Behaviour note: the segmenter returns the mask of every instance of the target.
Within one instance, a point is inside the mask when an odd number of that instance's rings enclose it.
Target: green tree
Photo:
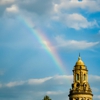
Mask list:
[[[45,95],[43,100],[52,100],[49,98],[50,97],[46,95],[46,97]]]

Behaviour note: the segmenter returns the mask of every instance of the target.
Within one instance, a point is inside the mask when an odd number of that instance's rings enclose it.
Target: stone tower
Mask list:
[[[79,54],[78,60],[75,65],[73,71],[73,80],[72,87],[69,92],[69,96],[68,94],[69,98],[69,100],[94,100],[92,98],[93,96],[92,91],[88,82],[88,72],[87,68],[84,63],[81,59],[80,55]]]

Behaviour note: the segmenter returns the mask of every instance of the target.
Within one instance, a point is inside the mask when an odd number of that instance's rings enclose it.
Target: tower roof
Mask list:
[[[79,53],[78,62],[77,60],[76,65],[85,65],[83,61],[82,61]]]
[[[80,56],[80,53],[78,59],[78,60],[75,65],[74,68],[75,69],[81,69],[79,68],[87,70],[87,68],[82,60]]]

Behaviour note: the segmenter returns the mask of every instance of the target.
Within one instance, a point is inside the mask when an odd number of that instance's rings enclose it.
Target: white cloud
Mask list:
[[[63,11],[61,10],[73,11],[80,8],[84,10],[86,10],[90,12],[93,12],[100,11],[100,6],[99,8],[100,2],[100,0],[81,0],[83,1],[75,0],[61,0],[59,1],[61,2],[56,4],[55,2],[54,11],[56,12]]]
[[[97,34],[98,35],[100,35],[100,29]]]
[[[99,89],[95,87],[91,87],[91,88],[94,93],[99,92]]]
[[[16,96],[17,98],[17,100],[22,100],[24,99],[22,98],[27,98],[25,99],[24,100],[30,99],[28,100],[33,100],[33,96],[35,100],[40,100],[41,97],[41,100],[44,96],[45,95],[49,95],[51,99],[64,100],[67,98],[68,98],[68,91],[70,87],[69,87],[71,83],[70,80],[72,81],[72,75],[55,75],[57,76],[43,78],[37,79],[39,78],[35,79],[32,79],[24,81],[20,81],[10,82],[6,84],[1,84],[2,87],[0,88],[0,92],[2,95],[2,91],[5,91],[3,95],[5,96],[3,98],[2,96],[2,100],[4,98],[5,100],[5,98],[9,99],[8,98],[16,100]],[[7,96],[8,94],[9,96],[9,97]],[[0,98],[1,99],[1,96]]]
[[[69,90],[69,88],[71,88],[72,79],[73,75],[57,75],[55,76],[37,79],[32,79],[28,80],[24,81],[20,81],[10,82],[6,84],[0,84],[0,92],[1,94],[3,90],[4,92],[3,93],[5,99],[9,93],[10,99],[15,99],[17,96],[17,100],[23,100],[23,98],[26,97],[26,98],[30,98],[30,100],[33,100],[33,96],[35,100],[39,100],[45,96],[43,95],[49,95],[51,99],[56,100],[56,99],[59,100],[65,100],[65,99],[67,100],[68,96],[67,97]],[[100,80],[100,76],[94,75],[90,75],[89,77],[90,79],[91,80],[91,76],[93,81],[89,81],[91,86],[93,84],[96,86],[92,87],[91,88],[94,94],[94,100],[99,100],[100,96],[96,94],[99,93],[99,84],[98,86],[96,85],[95,84]],[[30,82],[30,80],[32,80],[32,85],[28,82]],[[23,97],[22,95],[24,95],[24,97]],[[24,100],[28,100],[26,99],[24,99]],[[59,84],[62,83],[64,84]],[[19,97],[21,96],[22,98]],[[1,96],[0,98],[1,100]],[[93,82],[94,80],[94,83]],[[10,92],[7,92],[8,91]]]
[[[94,100],[100,100],[100,95],[94,95]]]
[[[65,80],[68,79],[70,82],[72,82],[72,78],[74,77],[72,75],[61,75],[61,76],[60,75],[54,76],[55,81],[56,80],[59,81],[59,83],[62,83],[63,82],[63,80]],[[60,81],[59,80],[60,80]],[[62,80],[62,81],[61,80]]]
[[[89,79],[92,81],[94,81],[93,79],[97,80],[96,81],[100,81],[100,76],[94,75],[89,75]]]
[[[15,82],[10,82],[4,85],[3,85],[5,87],[6,86],[6,87],[16,87],[16,86],[25,85],[25,84],[37,86],[36,85],[43,85],[43,84],[48,84],[48,83],[53,85],[53,82],[55,84],[56,81],[56,84],[60,85],[60,84],[64,84],[66,82],[67,79],[69,82],[72,82],[72,78],[73,76],[72,75],[57,75],[52,77],[45,77],[45,78],[40,78],[40,79],[30,79],[26,81],[15,81]],[[51,83],[50,81],[52,81]],[[49,82],[50,82],[50,83]],[[2,85],[2,84],[1,84]]]
[[[96,20],[90,21],[89,21],[82,15],[78,13],[73,13],[71,14],[61,14],[63,15],[60,14],[52,17],[53,20],[55,20],[63,22],[65,24],[67,24],[65,25],[69,28],[73,28],[77,30],[79,30],[83,28],[83,29],[86,28],[91,28],[95,26],[98,27],[99,26]],[[58,18],[58,16],[59,16],[59,17]]]
[[[0,5],[8,4],[11,3],[12,3],[16,0],[0,0]]]
[[[26,10],[26,11],[34,13],[41,15],[49,13],[48,14],[51,12],[52,12],[53,5],[52,0],[42,0],[42,2],[39,1],[41,0],[30,0],[26,1],[28,0],[19,1],[21,0],[17,1],[17,0],[16,1],[20,9]],[[45,3],[44,4],[44,2],[45,2]]]
[[[95,12],[100,11],[100,0],[90,0],[92,1],[88,0],[83,0],[82,4],[83,8],[87,10],[87,9],[91,12]]]
[[[61,91],[47,91],[46,94],[49,95],[60,95],[66,92]]]
[[[22,85],[26,82],[22,81],[19,81],[21,82],[11,82],[6,84],[7,87],[13,87],[17,86]]]
[[[38,25],[36,26],[39,26],[41,22],[43,26],[43,24],[47,24],[46,25],[49,23],[49,25],[52,18],[61,22],[65,23],[65,25],[69,28],[73,28],[77,30],[81,29],[82,28],[89,28],[94,26],[98,26],[97,22],[96,20],[88,21],[89,20],[80,14],[76,13],[73,12],[75,11],[71,11],[71,9],[75,10],[75,8],[78,8],[87,9],[87,6],[92,9],[92,8],[96,8],[97,7],[96,4],[99,5],[95,2],[91,1],[92,6],[90,5],[89,7],[89,3],[90,4],[88,0],[83,0],[80,2],[77,0],[61,0],[58,1],[56,0],[47,1],[47,0],[42,1],[46,3],[40,3],[40,1],[38,0],[33,0],[35,1],[28,0],[30,1],[25,0],[21,1],[17,0],[16,1],[15,3],[14,0],[10,0],[12,1],[8,1],[13,3],[9,6],[4,6],[2,11],[1,12],[7,11],[6,12],[7,14],[4,14],[7,15],[8,14],[8,15],[8,17],[10,17],[14,16],[9,14],[8,13],[11,13],[16,14],[18,11],[19,13],[24,19],[26,16],[26,19],[32,19],[30,22],[32,23],[32,22],[36,24]],[[73,14],[65,14],[69,12]],[[40,18],[40,15],[44,15],[42,16]],[[5,0],[6,3],[7,0]],[[68,12],[65,11],[68,10]],[[97,2],[99,2],[98,0]],[[47,21],[48,23],[46,23]],[[93,7],[94,6],[96,7]],[[30,15],[30,18],[29,17]]]
[[[42,86],[43,84],[48,85],[52,85],[57,84],[55,85],[59,84],[57,85],[62,85],[66,84],[67,81],[66,80],[70,81],[69,82],[68,84],[72,82],[72,75],[55,75],[57,76],[43,78],[37,79],[30,79],[26,81],[18,81],[10,82],[6,84],[3,85],[2,83],[0,86],[12,88],[12,87],[21,86],[26,85],[24,84],[35,86]],[[49,82],[50,82],[50,83],[49,84]]]
[[[76,50],[79,49],[85,49],[90,48],[97,45],[98,44],[100,43],[98,42],[88,42],[84,40],[83,41],[81,40],[82,41],[72,40],[66,40],[59,36],[58,35],[55,39],[57,43],[57,47],[64,47],[68,49]]]
[[[28,80],[28,84],[32,84],[30,85],[35,84],[41,84],[47,81],[48,80],[49,80],[53,77],[46,77],[48,78],[38,79],[32,79]]]
[[[82,28],[86,28],[91,27],[97,25],[97,22],[95,21],[89,22],[85,17],[80,14],[76,13],[72,13],[74,14],[70,14],[66,16],[65,17],[65,21],[66,25],[70,28],[74,28],[74,29],[78,30]]]
[[[11,7],[6,8],[7,13],[8,12],[12,12],[14,13],[18,12],[18,7],[16,5],[12,5]]]
[[[100,92],[100,89],[98,88],[100,85],[100,76],[98,75],[89,75],[89,82],[92,90],[94,94],[95,92],[95,94]]]
[[[0,84],[0,89],[2,86],[2,84]]]

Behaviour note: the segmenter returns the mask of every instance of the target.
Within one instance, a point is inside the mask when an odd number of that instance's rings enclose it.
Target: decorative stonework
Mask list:
[[[73,80],[72,87],[69,92],[69,96],[68,94],[69,98],[69,100],[92,100],[93,95],[92,92],[92,91],[88,82],[88,72],[87,68],[84,63],[81,59],[80,55],[79,54],[78,60],[75,65],[73,71]]]

